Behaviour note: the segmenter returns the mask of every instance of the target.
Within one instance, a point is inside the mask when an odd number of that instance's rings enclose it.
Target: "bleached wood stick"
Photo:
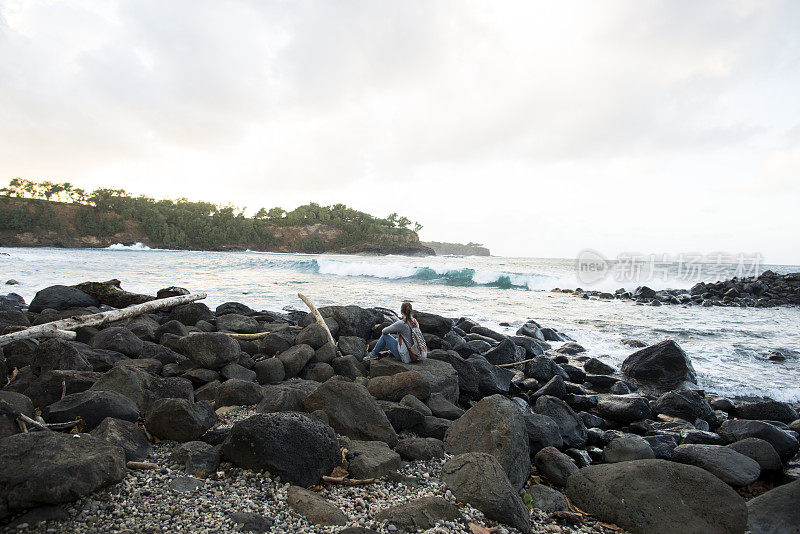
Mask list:
[[[344,477],[322,476],[321,479],[325,482],[331,484],[338,484],[348,486],[353,486],[366,485],[371,484],[376,482],[376,478],[364,479],[349,479]]]
[[[160,309],[168,308],[206,298],[206,293],[202,292],[194,294],[183,295],[150,301],[145,303],[100,313],[73,317],[31,327],[21,331],[0,336],[0,347],[19,340],[41,337],[52,337],[53,332],[73,330],[81,327],[98,326],[109,322],[113,322],[134,317]]]
[[[127,468],[133,470],[153,470],[158,468],[158,465],[154,463],[148,462],[129,461],[125,464]]]
[[[314,304],[306,297],[298,292],[298,297],[307,305],[314,316],[317,322],[323,326],[328,338],[330,343],[336,348],[337,346],[331,333],[324,319]]]
[[[231,333],[225,332],[229,337],[237,339],[251,340],[263,338],[267,336],[273,332],[262,332],[251,334],[235,333]]]
[[[530,358],[532,359],[527,359],[522,361],[503,364],[495,365],[498,367],[504,368],[507,367],[511,367],[527,363],[532,361],[536,358]]]

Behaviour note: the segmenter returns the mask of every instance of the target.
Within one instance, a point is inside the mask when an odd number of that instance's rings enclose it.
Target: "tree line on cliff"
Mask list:
[[[126,220],[136,222],[152,243],[169,248],[194,249],[214,249],[238,244],[267,251],[276,245],[275,228],[282,226],[305,226],[319,223],[341,229],[340,235],[330,244],[312,236],[301,245],[304,252],[321,252],[335,250],[380,238],[402,237],[423,228],[418,222],[413,225],[409,219],[394,213],[383,219],[339,204],[324,206],[313,202],[288,211],[278,207],[260,209],[251,217],[245,216],[245,209],[229,205],[223,206],[208,202],[193,202],[184,198],[156,200],[146,196],[133,196],[122,189],[100,188],[88,192],[69,183],[37,182],[14,177],[7,187],[0,188],[0,196],[29,200],[24,202],[6,202],[0,209],[0,229],[20,232],[34,229],[57,230],[61,228],[55,201],[75,205],[74,227],[78,236],[108,237],[124,231]]]

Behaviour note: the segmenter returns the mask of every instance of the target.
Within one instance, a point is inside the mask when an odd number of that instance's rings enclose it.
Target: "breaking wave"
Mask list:
[[[140,242],[135,243],[130,245],[127,245],[120,243],[113,244],[107,247],[108,250],[124,250],[147,251],[152,250],[151,248],[144,244]]]
[[[269,261],[268,266],[332,276],[378,278],[378,279],[416,281],[462,287],[484,286],[502,289],[517,289],[528,290],[549,289],[556,277],[532,273],[521,273],[441,266],[424,265],[418,266],[396,263],[355,262],[325,259],[312,259],[304,261]]]

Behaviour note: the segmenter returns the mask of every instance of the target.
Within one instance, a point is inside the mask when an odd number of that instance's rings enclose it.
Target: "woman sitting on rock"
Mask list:
[[[401,319],[386,327],[382,330],[382,334],[373,350],[369,353],[371,358],[375,358],[382,350],[387,349],[396,358],[406,363],[418,360],[419,347],[414,348],[414,336],[412,332],[412,328],[420,328],[417,322],[412,316],[412,306],[410,302],[406,301],[401,306]],[[391,334],[397,334],[396,338]]]

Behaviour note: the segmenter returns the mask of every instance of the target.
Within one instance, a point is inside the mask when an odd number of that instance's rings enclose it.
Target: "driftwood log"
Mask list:
[[[306,297],[302,294],[298,293],[298,296],[308,307],[318,323],[322,326],[327,334],[328,339],[331,344],[335,347],[337,346],[331,333],[324,319],[314,304]]]
[[[498,367],[504,368],[507,367],[511,367],[527,363],[532,361],[536,358],[532,358],[530,359],[522,360],[522,361],[503,364],[495,365]]]
[[[168,308],[206,298],[206,293],[201,292],[195,294],[183,295],[155,300],[121,309],[87,315],[73,317],[31,327],[24,330],[7,334],[0,336],[0,347],[19,340],[46,337],[56,337],[73,339],[77,336],[72,330],[82,327],[95,326],[130,318],[161,309]]]

